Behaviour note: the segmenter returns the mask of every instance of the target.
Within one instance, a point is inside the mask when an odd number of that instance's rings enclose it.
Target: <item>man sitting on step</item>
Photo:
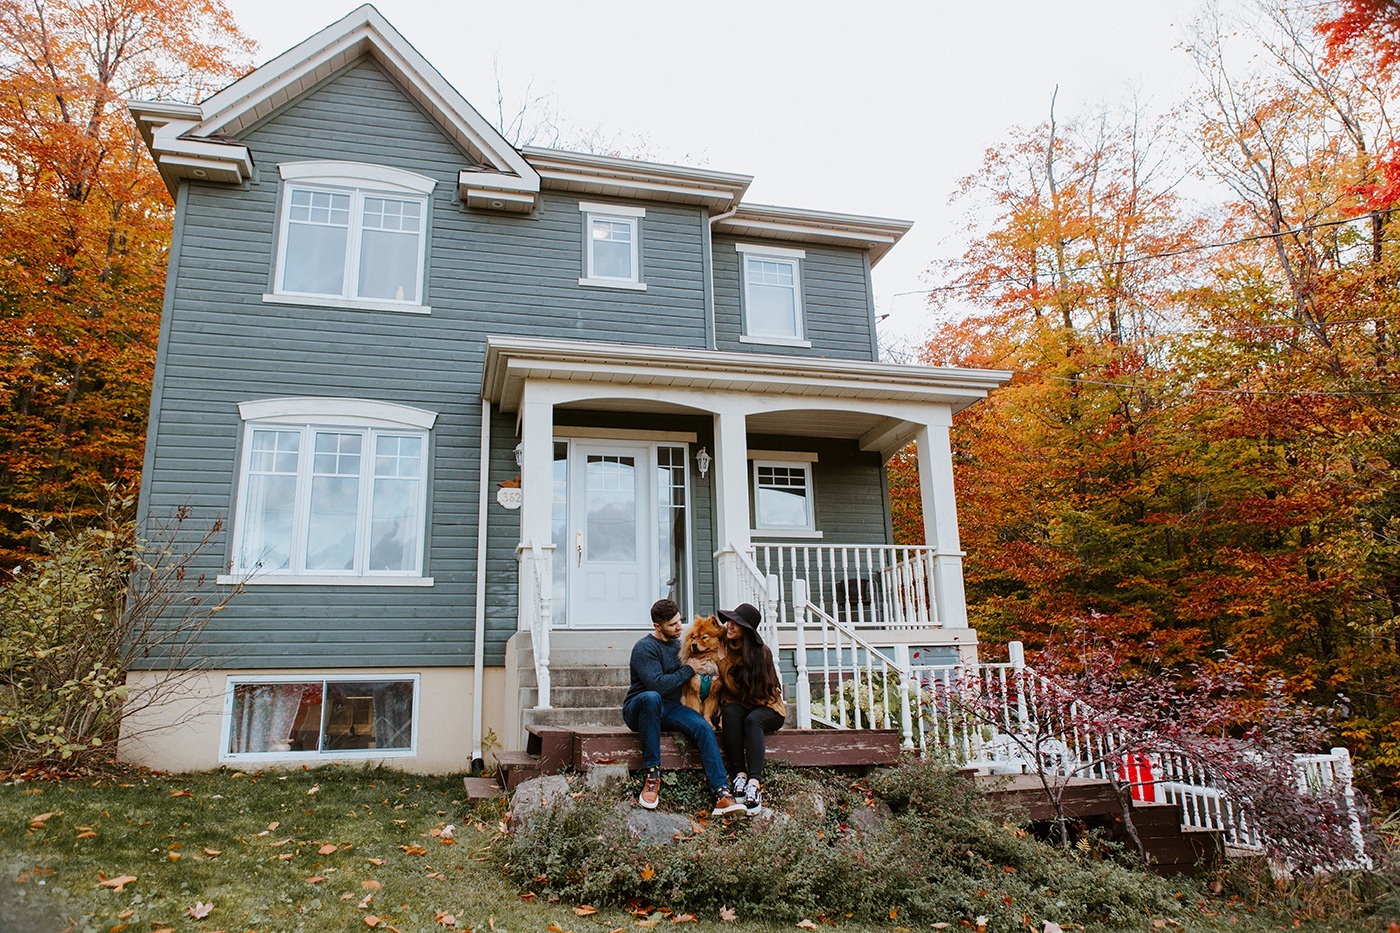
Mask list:
[[[633,647],[630,663],[630,686],[622,707],[623,718],[628,728],[639,734],[643,750],[644,782],[638,801],[643,808],[654,809],[658,806],[661,781],[660,734],[662,730],[680,732],[688,737],[699,752],[703,768],[715,798],[713,815],[746,813],[743,803],[737,802],[728,789],[728,778],[712,725],[700,714],[681,703],[681,689],[697,672],[688,664],[682,664],[679,658],[682,618],[677,603],[663,598],[652,605],[650,612],[654,632],[643,637]]]

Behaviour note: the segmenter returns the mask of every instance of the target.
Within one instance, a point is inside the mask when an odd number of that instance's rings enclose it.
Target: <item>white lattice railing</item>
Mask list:
[[[796,606],[792,591],[795,579],[806,582],[808,602],[834,620],[857,630],[878,628],[889,631],[910,631],[939,627],[936,575],[937,550],[922,546],[760,544],[754,548],[754,560],[761,576],[776,576],[779,582],[777,597],[779,618],[789,619]]]

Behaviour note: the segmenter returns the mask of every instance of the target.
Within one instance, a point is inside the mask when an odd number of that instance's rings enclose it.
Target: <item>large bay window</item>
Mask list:
[[[284,185],[273,291],[267,301],[317,303],[359,308],[426,312],[423,302],[427,230],[428,196],[437,183],[433,179],[392,168],[348,162],[317,161],[284,163],[279,166]]]
[[[423,573],[429,428],[437,415],[404,406],[350,399],[276,399],[240,405],[245,425],[234,533],[235,543],[231,578],[248,583],[364,583],[424,585],[432,583]]]

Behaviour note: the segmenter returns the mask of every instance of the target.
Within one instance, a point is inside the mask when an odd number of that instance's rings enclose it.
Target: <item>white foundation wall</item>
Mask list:
[[[446,668],[280,669],[198,671],[182,676],[172,685],[166,672],[133,672],[127,677],[133,708],[124,716],[118,746],[118,759],[132,764],[170,772],[206,770],[224,766],[254,769],[282,764],[315,766],[336,762],[364,765],[379,764],[415,773],[435,774],[469,771],[472,757],[473,669],[469,667]],[[257,679],[284,676],[312,679],[322,676],[409,676],[419,677],[416,753],[411,756],[375,757],[296,756],[283,762],[264,760],[242,763],[221,758],[228,678]],[[488,666],[484,671],[484,734],[505,735],[505,668]],[[142,699],[158,688],[159,700],[142,708]]]

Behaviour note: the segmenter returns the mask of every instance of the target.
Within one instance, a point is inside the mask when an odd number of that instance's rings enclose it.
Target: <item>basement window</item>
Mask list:
[[[289,758],[352,757],[401,757],[415,754],[418,678],[349,677],[230,679],[225,703],[224,760],[284,760]]]

